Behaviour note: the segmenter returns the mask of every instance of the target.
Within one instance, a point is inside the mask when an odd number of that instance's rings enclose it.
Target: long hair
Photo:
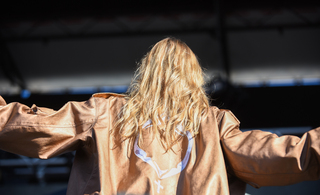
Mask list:
[[[160,134],[162,144],[168,151],[177,140],[177,133],[175,133],[176,128],[182,127],[180,133],[184,134],[186,131],[190,131],[193,135],[198,135],[201,120],[206,114],[209,107],[208,100],[203,87],[204,83],[203,72],[195,55],[189,47],[183,42],[174,38],[165,38],[154,45],[152,49],[141,59],[133,81],[130,86],[128,91],[127,100],[119,116],[120,116],[116,124],[118,127],[119,133],[122,140],[133,138],[142,133],[144,124],[151,119],[152,132]],[[139,136],[139,142],[144,141]]]

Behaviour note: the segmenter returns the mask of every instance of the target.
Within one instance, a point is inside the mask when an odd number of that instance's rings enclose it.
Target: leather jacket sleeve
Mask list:
[[[96,120],[96,107],[95,98],[92,98],[85,102],[70,102],[64,105],[60,110],[56,111],[46,108],[38,107],[34,105],[30,108],[27,106],[16,102],[7,104],[0,95],[0,149],[10,152],[32,157],[36,157],[46,159],[60,154],[66,152],[74,150],[92,136],[92,128]]]
[[[228,163],[234,175],[249,184],[257,188],[263,186],[273,186],[288,185],[307,180],[316,180],[320,178],[320,127],[307,132],[300,138],[296,136],[287,135],[279,137],[275,134],[258,130],[243,132],[239,130],[239,122],[235,116],[229,111],[221,111],[220,116],[220,131],[221,143]]]

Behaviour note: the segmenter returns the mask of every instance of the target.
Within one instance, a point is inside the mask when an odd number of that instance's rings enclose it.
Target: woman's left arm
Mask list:
[[[96,99],[92,98],[84,102],[69,102],[63,106],[60,110],[56,111],[51,109],[34,106],[30,108],[27,106],[16,102],[7,104],[0,95],[0,149],[10,152],[27,156],[45,159],[70,151],[77,149],[81,143],[85,142],[92,137],[92,128],[96,120],[96,111],[97,112]]]

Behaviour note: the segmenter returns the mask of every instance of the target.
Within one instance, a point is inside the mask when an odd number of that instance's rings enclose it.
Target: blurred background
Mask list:
[[[223,108],[231,109],[241,122],[242,130],[260,129],[282,135],[288,134],[300,136],[306,131],[319,126],[320,94],[320,1],[300,1],[299,3],[286,0],[280,1],[219,0],[151,1],[140,0],[134,1],[57,1],[9,1],[0,6],[0,93],[8,103],[18,101],[29,106],[33,104],[43,107],[49,107],[57,110],[68,101],[86,101],[93,93],[102,92],[125,93],[140,59],[155,43],[168,36],[176,37],[187,43],[197,56],[206,74],[207,91],[211,98],[211,104]],[[0,194],[24,194],[59,195],[65,193],[74,153],[70,153],[48,160],[33,159],[0,151]],[[248,186],[247,193],[256,195],[275,194],[319,194],[320,181],[311,181],[284,187],[264,187],[258,190]]]

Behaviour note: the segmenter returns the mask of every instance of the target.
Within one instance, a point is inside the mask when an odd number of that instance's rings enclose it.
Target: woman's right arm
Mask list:
[[[275,134],[258,130],[249,131],[243,132],[239,130],[240,121],[229,111],[223,111],[219,113],[221,117],[220,124],[221,143],[224,150],[224,153],[234,174],[239,178],[253,186],[257,187],[266,186],[276,186],[289,185],[303,181],[320,179],[320,127],[307,132],[300,138],[296,136],[288,135],[279,137]]]
[[[51,109],[34,106],[30,108],[27,106],[16,102],[7,104],[0,95],[0,149],[10,152],[31,157],[36,157],[46,159],[67,152],[74,150],[83,142],[92,137],[92,128],[96,120],[96,112],[97,108],[96,103],[96,99],[92,98],[84,102],[69,102],[63,106],[60,110],[56,111]]]

